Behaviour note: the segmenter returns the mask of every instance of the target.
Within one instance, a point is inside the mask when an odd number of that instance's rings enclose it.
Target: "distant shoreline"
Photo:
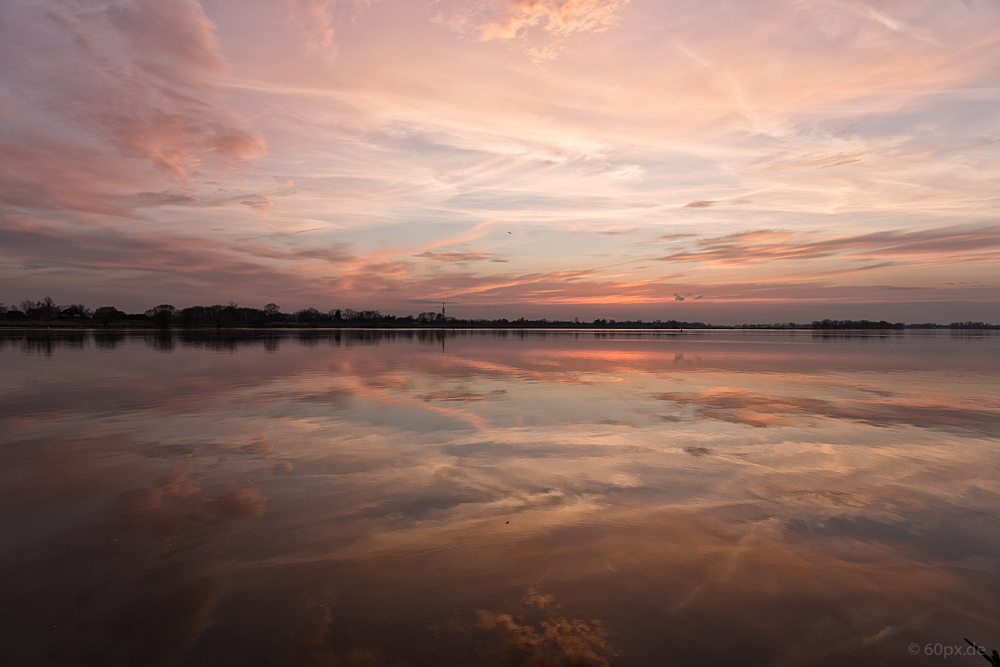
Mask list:
[[[933,323],[884,326],[815,326],[811,324],[790,325],[709,325],[698,323],[686,323],[670,326],[663,324],[626,322],[610,324],[601,324],[565,322],[543,322],[469,323],[465,322],[445,323],[401,323],[397,324],[375,323],[302,323],[288,322],[263,324],[258,326],[229,326],[181,325],[159,326],[150,321],[127,320],[98,325],[89,320],[55,320],[48,322],[26,322],[22,320],[0,319],[0,330],[44,331],[49,330],[111,332],[157,332],[298,331],[376,330],[407,331],[579,331],[641,331],[664,332],[727,331],[806,331],[810,332],[841,331],[890,333],[912,330],[969,331],[1000,331],[1000,325],[980,323],[957,323],[946,325]]]
[[[696,321],[660,320],[617,320],[610,318],[597,318],[592,321],[535,319],[465,319],[447,316],[443,304],[440,312],[433,311],[401,316],[384,314],[377,310],[331,309],[325,312],[310,307],[289,313],[282,312],[277,304],[269,303],[261,309],[243,306],[231,302],[227,305],[195,306],[179,309],[169,304],[160,304],[141,313],[127,313],[108,305],[93,310],[82,304],[59,305],[49,296],[40,301],[25,300],[16,306],[0,305],[0,328],[33,328],[166,329],[215,330],[241,328],[246,329],[388,329],[405,330],[428,329],[467,329],[490,330],[502,329],[611,330],[853,330],[958,329],[978,330],[1000,329],[1000,325],[969,321],[946,324],[890,322],[886,320],[821,319],[805,323],[792,321],[752,324],[721,325]]]

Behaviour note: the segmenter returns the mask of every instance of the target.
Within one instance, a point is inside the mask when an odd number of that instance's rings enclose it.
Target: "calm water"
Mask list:
[[[965,637],[1000,649],[1000,337],[943,334],[817,336],[810,333],[685,334],[290,332],[228,336],[0,333],[0,596],[0,663],[18,665],[980,665],[981,656],[943,657]]]

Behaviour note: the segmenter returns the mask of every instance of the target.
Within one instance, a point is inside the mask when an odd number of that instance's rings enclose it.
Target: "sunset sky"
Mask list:
[[[1000,7],[996,0],[701,0],[3,0],[0,11],[0,302],[43,298],[139,311],[164,302],[180,307],[233,301],[250,306],[378,309],[401,316],[441,308],[458,317],[638,318],[726,323],[852,318],[912,321],[1000,320]]]

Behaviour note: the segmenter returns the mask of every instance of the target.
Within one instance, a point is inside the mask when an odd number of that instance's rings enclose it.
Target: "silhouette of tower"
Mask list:
[[[442,302],[442,308],[441,312],[442,320],[445,316],[445,302]]]

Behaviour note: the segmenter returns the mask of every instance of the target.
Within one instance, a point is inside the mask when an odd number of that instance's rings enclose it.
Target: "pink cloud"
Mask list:
[[[216,89],[217,80],[229,72],[214,35],[214,26],[195,0],[131,0],[98,7],[68,3],[14,3],[9,6],[0,37],[0,58],[19,64],[2,75],[6,86],[15,92],[10,104],[12,119],[0,133],[0,141],[26,152],[52,148],[35,156],[55,167],[85,150],[138,161],[187,184],[200,166],[211,162],[230,167],[264,154],[264,138],[245,129],[236,113],[225,105]],[[89,190],[97,199],[114,179],[101,159],[89,160],[76,171],[80,174],[91,172],[79,182],[81,200]],[[25,190],[35,189],[43,201],[49,188],[43,177],[34,175],[34,183],[21,181]]]
[[[52,266],[66,277],[78,271],[113,285],[124,271],[213,296],[253,285],[303,293],[285,304],[350,294],[356,306],[393,310],[436,297],[542,314],[581,305],[600,310],[661,303],[690,312],[710,303],[841,303],[852,300],[954,299],[943,281],[979,281],[973,300],[986,298],[997,257],[997,228],[988,222],[996,175],[989,91],[997,34],[990,7],[902,0],[875,13],[842,3],[772,1],[691,6],[680,21],[670,6],[609,0],[444,0],[429,5],[386,0],[366,11],[362,0],[292,0],[235,5],[187,0],[92,2],[80,0],[8,0],[0,30],[0,156],[0,220],[7,221],[4,275],[36,285],[49,278],[24,267]],[[456,36],[427,21],[437,8],[467,12]],[[296,179],[295,196],[263,173]],[[302,53],[340,47],[337,60]],[[948,125],[959,107],[968,118],[960,130]],[[516,54],[527,51],[545,62],[538,68]],[[75,257],[61,233],[81,243]],[[17,231],[27,220],[48,230]],[[731,234],[747,227],[791,228]],[[619,179],[634,165],[641,178]]]
[[[694,249],[674,253],[657,259],[669,262],[696,262],[724,266],[745,266],[783,260],[807,260],[838,256],[869,259],[906,258],[924,263],[946,260],[952,262],[959,258],[977,261],[997,261],[1000,257],[1000,227],[993,225],[948,227],[912,232],[895,230],[848,236],[817,238],[812,234],[764,230],[736,234],[697,241]]]
[[[136,308],[149,301],[191,299],[197,302],[219,301],[231,294],[242,300],[257,294],[267,294],[275,298],[308,294],[324,300],[332,294],[325,280],[299,268],[298,264],[319,262],[325,265],[345,255],[337,250],[272,250],[253,246],[236,249],[193,236],[152,233],[129,234],[111,229],[59,227],[39,220],[4,220],[0,217],[0,256],[8,267],[13,260],[21,270],[44,270],[47,275],[72,282],[76,290],[84,289],[99,295],[103,299],[142,299]]]
[[[306,45],[309,50],[326,50],[335,51],[335,45],[336,27],[339,17],[348,12],[356,16],[372,0],[288,0],[292,10],[292,17],[298,26],[302,35],[306,38]]]
[[[353,304],[401,314],[422,309],[428,298],[445,299],[467,310],[500,302],[516,312],[527,309],[545,317],[565,315],[565,308],[577,307],[605,317],[620,309],[637,307],[647,311],[646,318],[711,319],[701,315],[705,304],[739,309],[749,304],[789,308],[799,313],[791,319],[802,320],[801,306],[829,308],[833,304],[996,301],[996,285],[973,285],[902,289],[883,284],[847,286],[820,281],[821,275],[769,281],[748,274],[743,281],[696,280],[677,275],[641,279],[605,276],[598,269],[574,269],[540,272],[472,270],[460,261],[421,262],[352,254],[343,244],[291,243],[300,236],[282,233],[237,242],[215,241],[193,235],[154,233],[128,233],[105,228],[62,227],[38,220],[5,218],[0,225],[0,275],[11,276],[10,269],[15,263],[21,272],[42,270],[52,280],[72,280],[76,290],[86,285],[106,298],[135,293],[146,308],[151,295],[167,293],[170,301],[212,302],[232,298],[239,301],[283,300],[285,306],[335,305],[348,296]],[[766,240],[769,231],[724,238]],[[950,241],[960,249],[975,244],[974,238]],[[921,239],[904,235],[902,240],[919,247]],[[877,264],[853,268],[855,272],[879,268]],[[471,264],[486,269],[497,265],[486,262]],[[941,233],[929,236],[948,246]]]
[[[544,23],[545,30],[558,35],[566,35],[581,31],[602,31],[618,22],[621,11],[629,0],[503,0],[498,15],[494,20],[480,26],[481,40],[516,38],[521,30]]]
[[[192,70],[208,74],[224,73],[229,69],[220,52],[214,33],[214,26],[205,15],[200,4],[194,0],[134,0],[109,6],[104,11],[108,20],[128,42],[139,63],[145,68],[180,85],[188,85],[185,80]],[[73,17],[78,21],[84,19],[81,12]]]
[[[463,252],[440,252],[438,253],[427,251],[415,256],[420,258],[431,259],[436,261],[455,262],[478,261],[490,259],[491,255],[487,253],[473,251]]]

